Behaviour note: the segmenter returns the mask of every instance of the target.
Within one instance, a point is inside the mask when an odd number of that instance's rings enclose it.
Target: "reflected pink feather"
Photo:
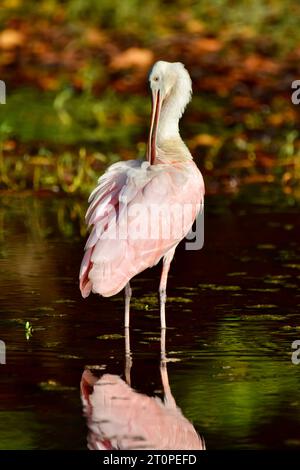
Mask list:
[[[136,392],[117,375],[106,374],[97,380],[90,371],[86,370],[82,375],[81,386],[81,394],[88,426],[89,427],[88,446],[91,450],[97,450],[118,449],[123,450],[146,449],[169,450],[205,450],[205,444],[192,425],[183,415],[181,411],[176,405],[174,400],[164,402],[157,397],[150,397]]]

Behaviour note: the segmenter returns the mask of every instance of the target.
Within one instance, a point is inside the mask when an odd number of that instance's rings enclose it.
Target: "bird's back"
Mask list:
[[[133,160],[112,165],[100,179],[89,200],[90,204],[86,217],[88,224],[93,227],[85,248],[86,252],[82,262],[80,273],[80,286],[83,297],[88,296],[91,291],[106,296],[111,296],[121,291],[133,276],[154,265],[188,233],[203,202],[204,186],[202,176],[193,161],[151,164],[147,162]]]

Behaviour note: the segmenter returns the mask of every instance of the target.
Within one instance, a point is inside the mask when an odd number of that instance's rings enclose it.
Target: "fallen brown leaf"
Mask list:
[[[0,48],[6,50],[13,49],[17,47],[22,45],[24,41],[24,35],[20,32],[16,30],[12,29],[4,29],[0,34]]]
[[[113,58],[110,64],[111,68],[116,70],[121,69],[132,68],[130,67],[139,68],[143,68],[141,69],[148,68],[154,61],[154,56],[153,52],[147,49],[132,47],[119,54]]]

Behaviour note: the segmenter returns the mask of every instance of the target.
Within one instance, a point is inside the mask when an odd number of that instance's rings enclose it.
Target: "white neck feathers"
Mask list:
[[[184,70],[185,73],[180,74],[177,79],[169,94],[165,99],[162,106],[158,127],[157,141],[158,145],[162,144],[165,140],[176,139],[180,138],[179,129],[179,121],[187,105],[191,98],[192,91],[190,78],[187,72]]]

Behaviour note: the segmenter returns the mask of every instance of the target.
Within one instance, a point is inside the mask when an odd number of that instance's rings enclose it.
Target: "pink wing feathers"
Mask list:
[[[133,160],[126,162],[120,162],[110,166],[103,176],[99,178],[98,184],[91,194],[88,201],[90,205],[86,214],[86,220],[88,227],[93,226],[92,230],[85,246],[85,254],[82,261],[79,275],[81,292],[83,297],[87,297],[90,293],[92,289],[92,283],[89,279],[89,273],[93,266],[91,258],[97,242],[101,239],[101,235],[108,229],[109,215],[112,214],[114,208],[113,204],[117,205],[117,201],[119,194],[126,182],[129,170],[140,165],[139,161]]]
[[[87,224],[93,227],[85,247],[85,252],[80,271],[80,288],[84,298],[92,291],[103,296],[111,296],[122,290],[131,278],[145,269],[154,265],[188,233],[203,202],[204,186],[201,174],[193,162],[175,163],[171,165],[161,164],[151,165],[147,162],[134,160],[113,164],[100,179],[98,185],[89,198],[90,205],[86,215]]]

